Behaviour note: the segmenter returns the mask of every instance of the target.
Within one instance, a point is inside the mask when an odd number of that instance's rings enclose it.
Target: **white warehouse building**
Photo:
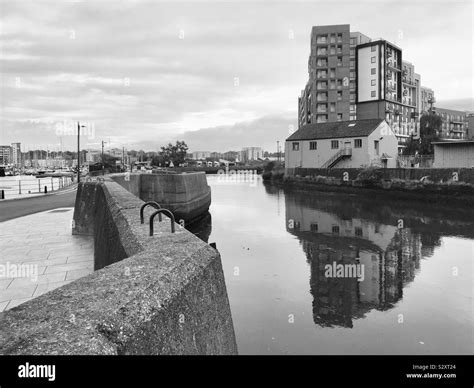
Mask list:
[[[395,169],[398,150],[398,139],[386,121],[381,119],[359,120],[309,124],[302,127],[285,140],[285,168],[358,168],[364,166],[376,166]]]

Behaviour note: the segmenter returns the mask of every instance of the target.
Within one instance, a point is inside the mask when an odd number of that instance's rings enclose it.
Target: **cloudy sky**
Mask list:
[[[277,141],[285,139],[297,120],[297,98],[306,81],[311,26],[349,23],[352,31],[359,31],[375,39],[382,37],[403,47],[403,58],[415,64],[416,71],[422,75],[422,84],[434,88],[439,106],[473,110],[472,42],[473,8],[471,1],[395,1],[323,2],[319,1],[277,2],[250,1],[228,2],[206,1],[193,2],[133,1],[58,1],[0,0],[0,68],[1,74],[0,127],[0,145],[20,141],[26,150],[40,146],[55,149],[74,149],[75,136],[70,129],[74,121],[88,122],[89,128],[82,138],[83,147],[98,148],[102,139],[108,146],[135,149],[156,150],[167,142],[184,139],[192,150],[224,151],[249,146],[261,146],[274,152]]]

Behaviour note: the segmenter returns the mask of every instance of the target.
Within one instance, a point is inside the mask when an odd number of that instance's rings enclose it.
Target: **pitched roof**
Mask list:
[[[304,125],[289,137],[285,140],[289,141],[302,140],[346,138],[347,137],[363,137],[368,136],[385,120],[381,119],[367,119],[365,120],[358,120],[334,122],[320,123]]]

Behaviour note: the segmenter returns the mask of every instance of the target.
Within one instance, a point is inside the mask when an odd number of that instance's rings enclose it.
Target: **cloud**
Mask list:
[[[2,2],[2,32],[0,39],[1,92],[0,143],[12,142],[74,145],[72,140],[57,137],[54,130],[56,123],[65,120],[95,122],[97,139],[110,140],[113,146],[155,148],[169,140],[188,137],[192,148],[214,150],[253,145],[273,148],[276,141],[275,128],[297,120],[297,96],[306,83],[311,25],[351,23],[351,29],[375,37],[382,36],[399,44],[404,50],[404,56],[415,64],[424,84],[433,88],[439,101],[472,97],[472,36],[465,33],[466,26],[471,26],[471,2],[439,3],[433,8],[402,1],[377,3],[369,1],[353,4],[342,2],[295,2],[266,4],[262,2],[162,2],[140,1],[56,2],[7,0]],[[228,136],[229,144],[211,128],[218,128]],[[374,18],[373,15],[382,15],[390,8],[391,18]],[[255,131],[255,139],[245,133]],[[240,133],[243,138],[234,137],[234,132]],[[278,134],[283,141],[284,131]]]

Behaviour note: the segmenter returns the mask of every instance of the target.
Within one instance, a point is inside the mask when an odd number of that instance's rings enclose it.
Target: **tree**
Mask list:
[[[433,112],[429,112],[422,115],[420,119],[420,140],[419,153],[424,155],[433,154],[433,147],[432,142],[439,140],[443,121],[441,117],[437,114]]]
[[[161,147],[161,150],[156,158],[153,158],[153,162],[159,164],[164,163],[168,164],[171,160],[175,166],[180,164],[184,162],[187,154],[188,147],[184,141],[177,141],[175,145],[170,143],[165,147]]]

